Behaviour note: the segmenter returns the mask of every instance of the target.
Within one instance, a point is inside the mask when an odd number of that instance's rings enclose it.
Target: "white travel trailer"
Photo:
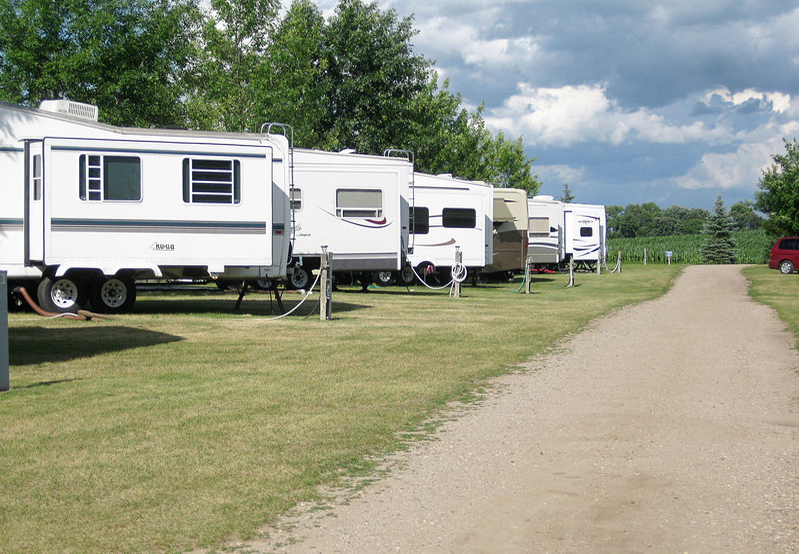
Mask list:
[[[486,183],[455,178],[448,174],[433,176],[416,172],[412,192],[412,203],[409,263],[421,277],[432,270],[436,271],[446,268],[449,272],[456,262],[456,248],[461,252],[462,265],[469,270],[479,270],[492,263],[493,233],[492,217],[493,187]],[[414,276],[406,269],[397,276],[400,283],[409,284],[414,281]]]
[[[9,283],[35,283],[41,307],[52,312],[76,311],[87,298],[97,312],[120,312],[128,310],[136,299],[135,279],[196,278],[250,280],[285,278],[290,243],[289,164],[290,147],[285,136],[131,129],[115,127],[46,111],[0,103],[0,172],[3,176],[0,212],[0,268],[8,271]]]
[[[319,267],[323,245],[331,255],[331,267],[336,272],[388,272],[400,270],[405,262],[409,240],[409,191],[413,173],[413,163],[406,158],[357,154],[347,151],[337,153],[300,149],[294,149],[294,185],[292,196],[295,231],[289,281],[295,288],[304,288],[310,284],[312,271]]]
[[[591,265],[606,258],[606,220],[605,207],[601,205],[566,203],[564,209],[565,251],[567,257],[572,257],[574,261]]]
[[[565,259],[564,210],[564,203],[555,199],[551,196],[539,195],[527,199],[529,224],[528,229],[528,257],[535,266],[546,267],[558,266]]]
[[[525,190],[513,188],[493,188],[493,259],[492,264],[486,266],[482,272],[487,274],[517,272],[525,270],[528,242],[528,215],[527,196]]]

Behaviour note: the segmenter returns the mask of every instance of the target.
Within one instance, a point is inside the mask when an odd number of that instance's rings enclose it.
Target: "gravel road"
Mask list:
[[[487,399],[444,425],[433,440],[414,445],[391,472],[327,513],[303,507],[267,539],[242,545],[248,551],[301,553],[314,552],[616,552],[798,552],[798,389],[799,357],[792,338],[772,311],[750,299],[739,266],[695,266],[687,268],[666,296],[602,318],[550,355],[533,359],[519,372],[500,379]]]

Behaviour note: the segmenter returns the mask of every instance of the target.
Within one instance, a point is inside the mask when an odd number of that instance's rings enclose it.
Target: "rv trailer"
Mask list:
[[[461,253],[461,263],[469,271],[477,272],[492,262],[492,197],[493,186],[486,183],[455,178],[449,174],[434,175],[415,173],[412,195],[409,265],[395,277],[399,283],[409,285],[416,279],[411,267],[422,278],[433,272],[450,272],[456,261],[456,249]]]
[[[528,198],[528,247],[527,254],[532,264],[536,267],[552,268],[558,266],[565,257],[564,224],[564,203],[555,199],[551,196],[540,195]]]
[[[604,260],[606,255],[606,222],[605,205],[565,203],[564,208],[565,250],[566,257],[571,258],[576,262],[591,266],[600,260]]]
[[[413,174],[413,164],[406,158],[358,154],[347,151],[337,153],[302,149],[294,149],[294,187],[292,191],[292,202],[295,231],[288,283],[295,288],[305,288],[310,285],[313,270],[319,268],[322,247],[326,246],[331,258],[332,269],[337,273],[352,272],[360,275],[375,272],[391,272],[400,270],[405,262],[409,237],[408,215],[409,211],[409,189]]]
[[[253,280],[285,278],[290,243],[289,162],[290,147],[285,136],[133,129],[116,127],[57,113],[0,103],[3,124],[0,128],[0,169],[7,178],[1,183],[4,201],[0,207],[0,269],[7,270],[10,284],[34,284],[41,307],[50,312],[75,312],[88,299],[95,311],[120,313],[131,308],[136,296],[135,280],[184,278]]]
[[[528,244],[528,215],[527,196],[525,190],[512,188],[493,188],[493,262],[484,268],[482,273],[489,274],[522,272],[525,268]]]

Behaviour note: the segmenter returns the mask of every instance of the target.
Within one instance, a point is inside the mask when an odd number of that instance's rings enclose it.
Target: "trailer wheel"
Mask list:
[[[305,267],[295,267],[292,273],[289,277],[288,284],[295,289],[306,289],[311,282],[311,274]]]
[[[397,282],[403,286],[410,286],[415,283],[416,279],[413,268],[410,266],[405,266],[397,275]]]
[[[373,281],[380,286],[389,286],[393,284],[394,280],[393,275],[391,271],[377,271],[372,274]]]
[[[58,278],[52,278],[45,276],[40,282],[37,289],[37,296],[40,306],[46,311],[56,313],[74,313],[80,309],[85,300],[85,288],[83,284],[72,278],[67,276]]]
[[[125,313],[129,311],[135,302],[136,296],[136,291],[135,284],[132,278],[126,275],[120,275],[109,278],[102,278],[95,281],[92,286],[90,300],[93,310],[100,313]]]

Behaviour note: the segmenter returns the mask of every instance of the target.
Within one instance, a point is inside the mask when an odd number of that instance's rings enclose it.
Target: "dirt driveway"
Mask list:
[[[798,355],[791,338],[773,312],[746,296],[746,281],[736,266],[696,266],[688,268],[665,297],[619,312],[596,323],[549,356],[531,360],[524,371],[498,380],[498,393],[443,427],[434,441],[418,444],[402,456],[401,466],[328,514],[306,510],[291,520],[292,531],[272,532],[271,540],[248,543],[247,550],[277,552],[689,552],[798,552]]]

